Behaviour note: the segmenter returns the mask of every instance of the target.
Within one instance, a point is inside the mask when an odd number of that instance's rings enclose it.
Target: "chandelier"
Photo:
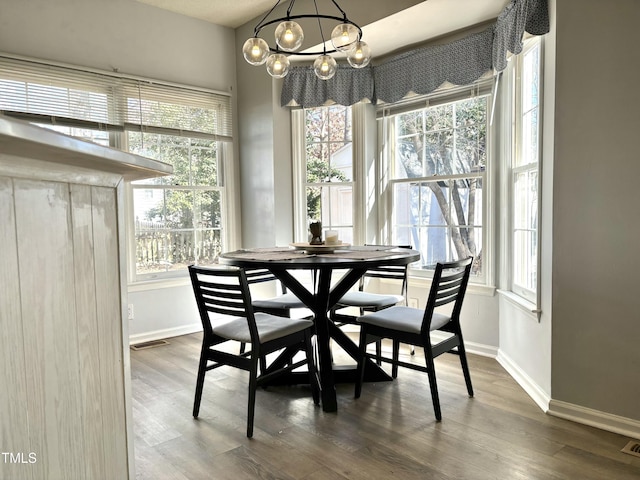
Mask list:
[[[348,18],[335,0],[331,0],[342,16],[320,14],[315,0],[313,2],[315,13],[291,15],[296,0],[290,0],[285,17],[277,18],[269,20],[269,17],[282,0],[278,1],[259,23],[254,27],[254,36],[245,41],[243,48],[243,56],[248,63],[255,66],[266,64],[267,71],[273,78],[282,78],[286,76],[290,67],[289,55],[293,54],[297,55],[316,56],[313,66],[315,74],[322,80],[327,80],[333,77],[337,70],[337,61],[329,54],[339,52],[345,53],[349,64],[355,68],[362,68],[368,65],[371,59],[371,51],[367,44],[361,40],[362,36],[362,31],[360,27]],[[297,51],[302,47],[304,40],[304,33],[300,25],[295,20],[301,19],[316,19],[322,42],[322,50],[311,52],[307,51],[303,52]],[[331,35],[331,43],[334,49],[327,49],[321,22],[321,18],[339,23],[333,29]],[[271,47],[264,39],[259,37],[260,32],[266,27],[278,23],[275,32],[275,47]]]

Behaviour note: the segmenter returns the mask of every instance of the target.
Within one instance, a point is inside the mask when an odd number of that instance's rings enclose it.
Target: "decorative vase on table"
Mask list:
[[[310,238],[309,245],[323,245],[322,236],[322,225],[320,221],[316,222],[312,222],[309,227],[310,233]]]

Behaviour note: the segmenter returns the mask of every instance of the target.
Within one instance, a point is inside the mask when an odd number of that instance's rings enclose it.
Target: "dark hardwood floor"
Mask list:
[[[131,352],[136,469],[138,479],[161,480],[240,479],[370,480],[394,478],[405,479],[578,479],[609,480],[640,479],[640,459],[620,452],[630,438],[545,415],[494,359],[471,355],[469,359],[475,397],[468,398],[457,356],[445,355],[435,360],[443,414],[442,423],[435,422],[426,374],[401,368],[396,381],[364,384],[362,398],[354,400],[352,384],[337,385],[339,412],[327,414],[313,404],[308,387],[271,387],[257,393],[254,439],[246,438],[246,410],[248,374],[231,368],[216,369],[207,374],[199,420],[191,416],[201,334],[170,338],[169,345]],[[419,349],[414,361],[424,360]]]

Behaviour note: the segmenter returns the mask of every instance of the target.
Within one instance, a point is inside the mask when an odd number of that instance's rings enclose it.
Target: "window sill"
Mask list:
[[[138,281],[137,282],[128,284],[128,292],[139,292],[159,289],[181,287],[190,285],[190,277],[185,275],[185,276],[162,278],[150,280]]]
[[[536,304],[518,295],[511,291],[498,289],[497,291],[499,295],[512,304],[528,314],[534,317],[540,322],[541,311]]]
[[[496,287],[487,285],[469,283],[467,287],[467,293],[472,295],[476,295],[492,297],[494,296],[496,291]],[[429,289],[432,283],[430,278],[409,275],[409,285],[415,287]]]

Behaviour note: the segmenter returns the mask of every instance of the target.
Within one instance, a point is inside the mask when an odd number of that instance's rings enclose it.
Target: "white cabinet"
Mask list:
[[[128,339],[126,316],[125,243],[123,216],[124,181],[171,174],[171,167],[163,163],[81,141],[24,123],[0,117],[0,444],[0,479],[125,479],[134,477]]]

